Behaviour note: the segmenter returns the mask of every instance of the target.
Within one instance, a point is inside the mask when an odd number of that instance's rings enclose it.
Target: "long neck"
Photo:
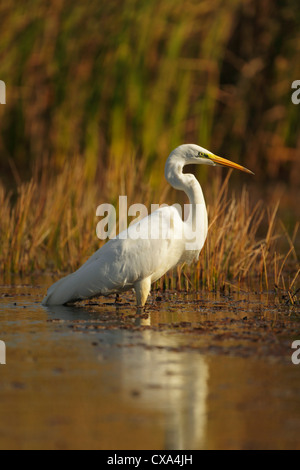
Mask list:
[[[194,228],[196,225],[197,205],[201,205],[206,215],[206,209],[205,202],[202,190],[200,185],[195,176],[191,174],[187,174],[183,173],[184,162],[180,161],[179,159],[174,160],[169,158],[166,163],[165,172],[165,176],[170,185],[176,189],[184,191],[187,195],[191,206],[192,214],[192,223]]]

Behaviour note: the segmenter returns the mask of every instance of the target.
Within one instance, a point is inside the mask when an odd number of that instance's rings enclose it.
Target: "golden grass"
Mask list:
[[[16,272],[22,273],[50,268],[55,269],[73,269],[80,263],[85,250],[93,241],[93,225],[92,221],[93,209],[96,199],[96,194],[92,187],[86,192],[82,182],[82,164],[67,165],[62,173],[51,182],[46,183],[44,179],[38,181],[33,179],[28,183],[24,183],[19,187],[15,203],[10,205],[11,194],[6,194],[1,185],[0,193],[2,212],[2,221],[0,229],[1,248],[1,268],[5,273]]]
[[[161,288],[168,287],[189,290],[206,288],[215,291],[220,290],[224,292],[234,285],[234,287],[258,290],[281,290],[287,293],[292,303],[296,303],[299,284],[299,265],[293,244],[297,231],[296,227],[292,238],[288,237],[289,250],[280,254],[280,246],[287,245],[286,238],[288,233],[281,231],[277,219],[278,203],[275,204],[272,210],[266,209],[262,201],[251,207],[248,190],[244,187],[239,196],[229,196],[229,181],[230,173],[229,173],[223,184],[216,178],[215,194],[208,205],[209,223],[209,230],[207,240],[202,251],[198,262],[189,267],[178,268],[171,279],[168,274],[157,285]],[[260,236],[263,226],[265,235]]]
[[[97,205],[106,202],[117,202],[118,193],[128,196],[128,205],[137,202],[142,202],[149,206],[152,201],[161,203],[167,198],[172,203],[167,184],[157,200],[151,190],[149,184],[142,184],[145,170],[142,164],[134,170],[134,164],[128,171],[131,177],[126,180],[116,173],[114,168],[108,169],[99,186],[95,181],[88,183],[84,175],[84,165],[81,159],[66,164],[64,170],[56,177],[48,177],[45,168],[40,175],[36,174],[31,181],[20,186],[16,195],[6,192],[0,183],[1,224],[0,229],[0,269],[7,276],[17,272],[22,274],[47,270],[71,272],[81,265],[102,243],[96,236],[96,226],[99,219],[95,216]],[[209,218],[209,231],[206,243],[201,253],[199,261],[190,266],[185,266],[167,274],[156,284],[156,288],[225,290],[232,284],[239,286],[243,283],[261,290],[277,289],[287,291],[292,304],[297,301],[298,262],[293,244],[296,234],[297,226],[291,238],[284,232],[278,223],[276,216],[278,204],[271,210],[267,210],[261,201],[252,206],[247,189],[243,188],[239,195],[230,195],[229,172],[224,182],[216,175],[210,188],[205,188]],[[284,238],[290,248],[284,253],[279,253],[278,242]],[[258,235],[264,228],[265,236]],[[287,264],[293,260],[293,266]]]

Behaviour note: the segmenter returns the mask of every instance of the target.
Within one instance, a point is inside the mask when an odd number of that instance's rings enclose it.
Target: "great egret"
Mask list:
[[[152,284],[173,267],[197,259],[204,244],[207,234],[207,213],[204,198],[201,187],[194,175],[183,173],[183,167],[188,164],[220,165],[235,168],[253,174],[250,170],[230,161],[215,155],[202,147],[192,144],[184,144],[172,151],[167,160],[165,167],[165,177],[171,186],[186,193],[190,202],[191,212],[187,220],[183,220],[177,208],[173,206],[167,206],[160,208],[109,241],[97,251],[75,272],[61,279],[50,287],[43,301],[43,305],[61,305],[102,295],[117,294],[133,288],[136,294],[137,306],[142,308],[147,300]],[[190,244],[191,235],[197,229],[195,244]]]

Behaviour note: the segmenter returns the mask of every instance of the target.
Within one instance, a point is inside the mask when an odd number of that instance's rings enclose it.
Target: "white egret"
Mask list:
[[[183,167],[188,164],[220,165],[235,168],[253,174],[250,170],[230,161],[215,155],[202,147],[192,144],[184,144],[172,151],[167,160],[165,167],[165,177],[171,186],[186,193],[189,199],[191,210],[190,216],[186,220],[182,219],[180,212],[173,206],[167,206],[160,208],[109,241],[97,251],[75,272],[61,279],[50,287],[43,301],[43,305],[60,305],[101,295],[118,294],[133,288],[136,294],[137,306],[142,308],[147,300],[152,284],[172,268],[198,258],[207,236],[207,215],[204,197],[199,183],[194,175],[183,173]],[[191,235],[196,229],[196,243],[190,245]]]

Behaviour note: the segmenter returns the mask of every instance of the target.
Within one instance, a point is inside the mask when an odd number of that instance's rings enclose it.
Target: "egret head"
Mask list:
[[[191,164],[200,164],[216,166],[227,166],[233,168],[252,174],[255,174],[246,168],[238,164],[224,158],[216,156],[211,152],[204,148],[194,144],[185,144],[178,147],[172,152],[170,156],[172,159],[180,161],[180,163],[184,165]]]

